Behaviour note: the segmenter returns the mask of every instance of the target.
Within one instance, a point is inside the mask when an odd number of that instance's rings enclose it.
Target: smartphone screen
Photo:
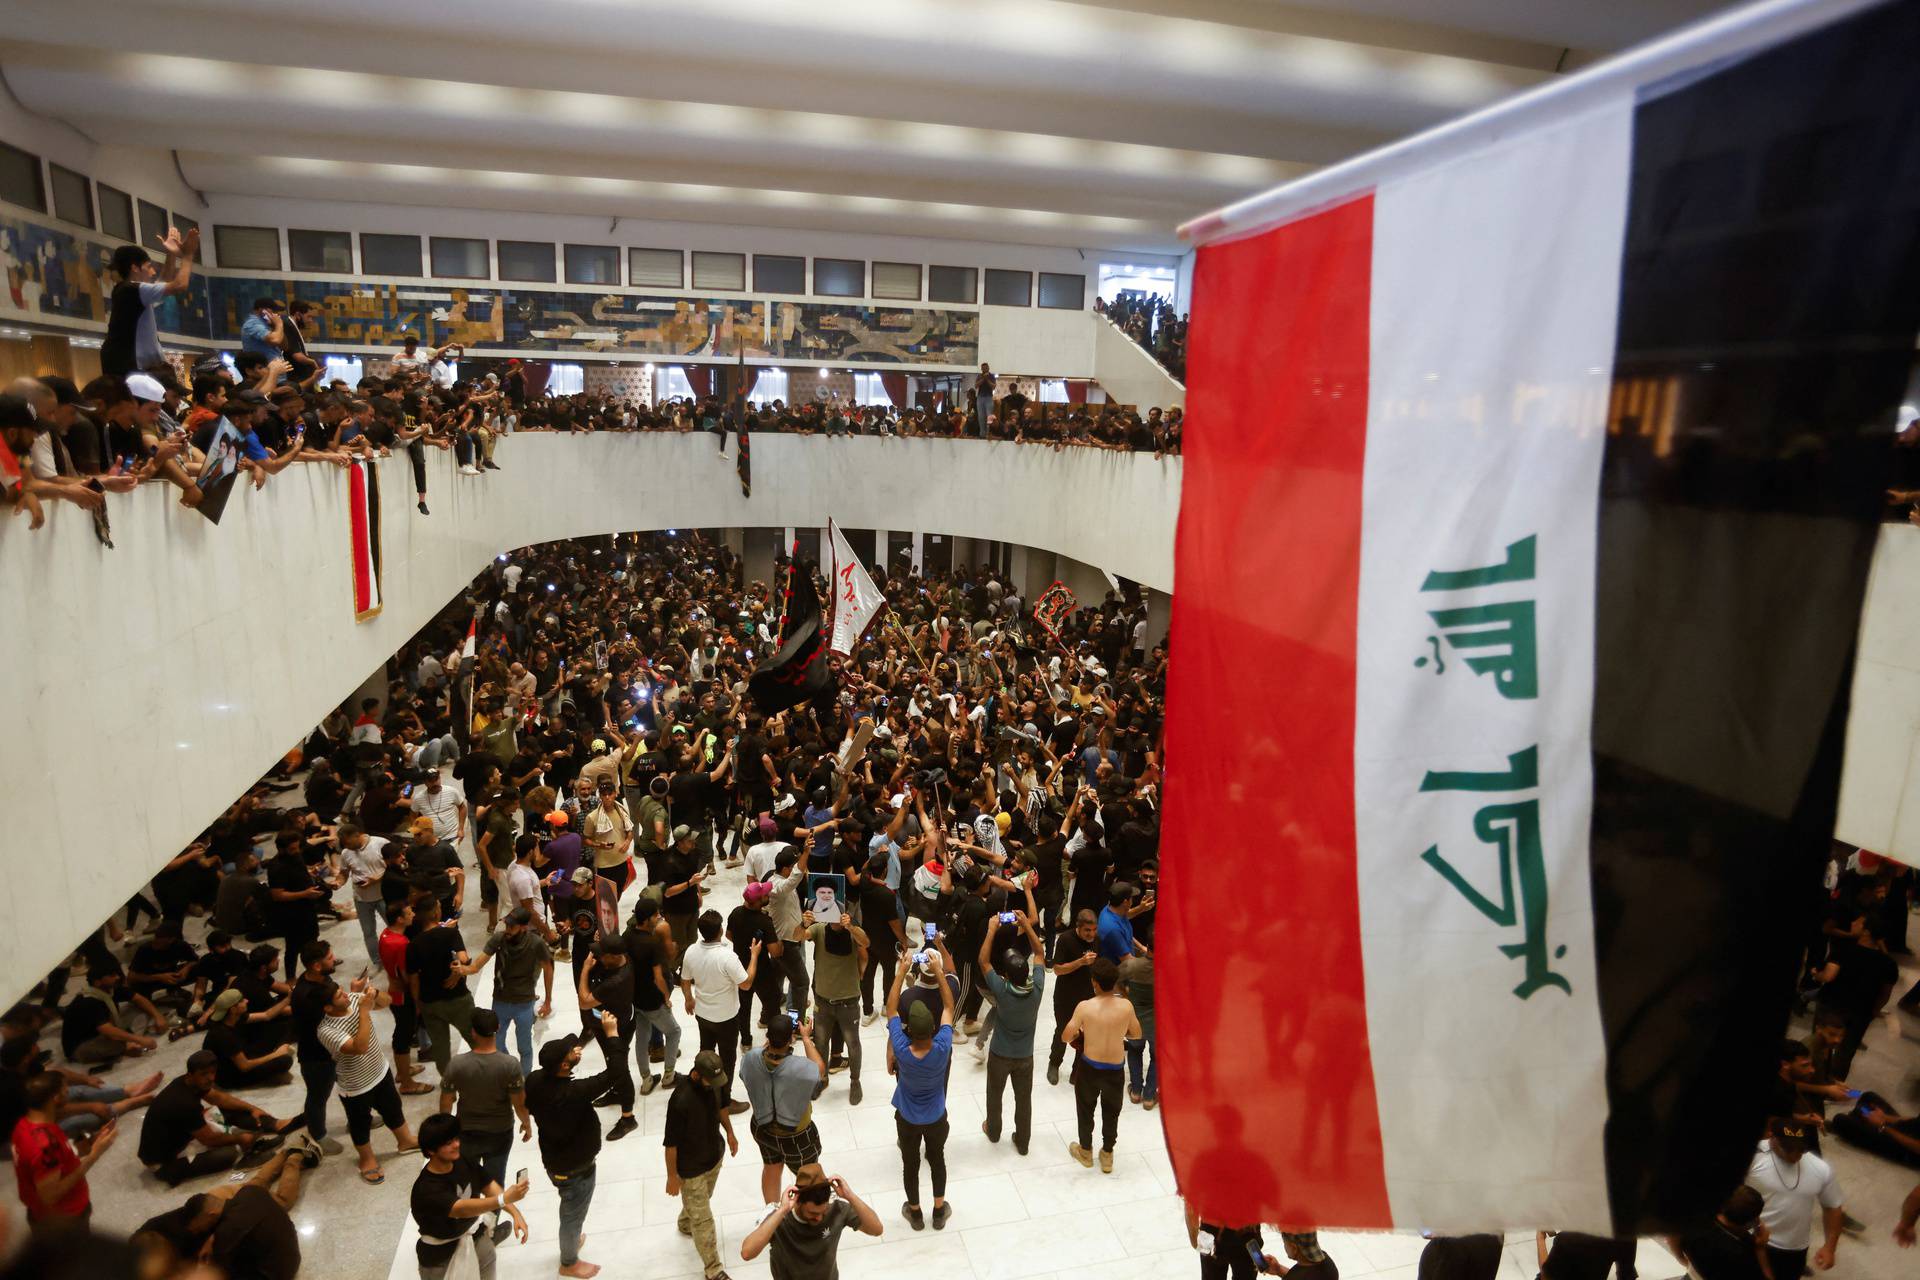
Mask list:
[[[924,932],[925,938],[929,943],[936,939],[938,931],[936,923],[928,922],[924,926]]]
[[[1011,912],[1004,912],[999,914],[998,919],[1001,924],[1010,925],[1015,923],[1015,914]]]

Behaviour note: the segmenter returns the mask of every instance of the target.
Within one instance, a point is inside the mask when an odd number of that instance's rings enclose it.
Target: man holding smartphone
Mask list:
[[[741,1056],[737,1072],[752,1109],[750,1132],[759,1147],[763,1163],[762,1190],[764,1201],[770,1205],[779,1201],[782,1165],[795,1172],[819,1159],[821,1144],[818,1130],[811,1118],[811,1103],[825,1091],[827,1068],[813,1037],[812,1026],[791,1013],[773,1018],[767,1027],[764,1045]],[[795,1056],[796,1042],[805,1056]]]
[[[999,915],[990,922],[977,959],[983,983],[994,1000],[990,1046],[987,1051],[987,1090],[986,1117],[981,1129],[991,1142],[999,1142],[1001,1130],[1001,1094],[1008,1081],[1012,1081],[1014,1100],[1013,1146],[1020,1155],[1027,1155],[1031,1129],[1031,1099],[1035,1032],[1045,986],[1044,947],[1028,912],[1020,911]],[[1010,924],[1023,934],[1031,955],[1025,957],[1009,951],[995,959],[996,942],[1002,928]],[[985,1032],[980,1043],[989,1043]]]

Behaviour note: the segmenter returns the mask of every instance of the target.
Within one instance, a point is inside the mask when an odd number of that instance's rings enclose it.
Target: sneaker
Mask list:
[[[848,1060],[843,1056],[835,1056],[829,1060],[829,1073],[838,1073],[848,1069]]]
[[[857,1079],[850,1082],[848,1098],[849,1098],[849,1105],[859,1105],[863,1098],[863,1091],[860,1083]]]
[[[974,1041],[974,1046],[971,1052],[976,1063],[985,1063],[988,1056],[988,1042],[986,1038],[979,1038]]]
[[[1106,1149],[1099,1152],[1099,1164],[1102,1174],[1112,1174],[1114,1165],[1114,1158],[1112,1150]]]
[[[660,1088],[671,1090],[677,1082],[677,1072],[670,1070],[666,1070],[660,1077]]]
[[[665,1058],[665,1052],[663,1044],[649,1048],[648,1062],[653,1063],[664,1062]]]
[[[1866,1224],[1849,1214],[1843,1214],[1843,1231],[1848,1234],[1858,1236],[1866,1230]]]
[[[963,1020],[957,1027],[955,1031],[962,1032],[969,1036],[974,1036],[978,1034],[980,1025],[978,1019],[970,1019]]]
[[[942,1230],[952,1215],[951,1205],[944,1202],[934,1206],[932,1217],[932,1225],[935,1230]]]
[[[1093,1166],[1093,1154],[1076,1141],[1069,1144],[1068,1151],[1071,1157],[1085,1167],[1089,1168]]]
[[[751,1104],[744,1100],[730,1102],[726,1109],[727,1115],[738,1115],[751,1111]]]
[[[998,1144],[999,1137],[990,1131],[984,1120],[981,1127],[982,1134],[985,1135],[990,1143]]]
[[[430,515],[430,512],[424,500],[417,502],[417,510],[423,515]]]
[[[1018,1154],[1023,1157],[1027,1156],[1029,1149],[1028,1142],[1018,1138],[1013,1139],[1013,1147]]]
[[[1060,1069],[1058,1064],[1050,1064],[1047,1070],[1046,1075],[1047,1083],[1051,1086],[1058,1086],[1060,1078]]]
[[[1157,1097],[1147,1097],[1142,1104],[1144,1110],[1151,1111],[1157,1107]]]
[[[658,1086],[661,1079],[657,1076],[649,1074],[639,1082],[637,1093],[641,1096],[650,1095]]]
[[[623,1115],[606,1135],[606,1141],[618,1141],[639,1128],[637,1118],[631,1115]]]
[[[485,459],[481,464],[484,469],[497,471],[501,469],[490,459]]]
[[[915,1231],[925,1230],[925,1221],[923,1213],[917,1206],[903,1203],[902,1212],[906,1220]]]
[[[875,1024],[881,1015],[879,1010],[869,1011],[864,1017],[862,1024],[869,1026]]]
[[[481,474],[479,469],[470,464],[459,468],[459,473],[468,476],[477,476]]]

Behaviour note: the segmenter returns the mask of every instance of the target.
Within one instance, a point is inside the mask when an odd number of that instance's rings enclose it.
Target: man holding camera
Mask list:
[[[983,983],[996,1004],[988,1053],[986,1118],[981,1128],[991,1142],[998,1143],[1001,1131],[1001,1095],[1007,1082],[1012,1081],[1014,1100],[1013,1146],[1020,1155],[1027,1155],[1031,1129],[1031,1099],[1035,1032],[1045,985],[1044,948],[1027,911],[1000,914],[990,922],[977,959]],[[1011,950],[996,956],[996,942],[1002,927],[1016,927],[1025,937],[1031,956],[1022,956]]]

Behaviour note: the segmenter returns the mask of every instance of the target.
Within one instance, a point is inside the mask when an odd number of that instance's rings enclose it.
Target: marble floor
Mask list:
[[[843,1177],[881,1213],[886,1233],[878,1239],[847,1233],[839,1261],[845,1280],[912,1274],[994,1280],[1041,1277],[1129,1280],[1196,1274],[1158,1114],[1128,1105],[1122,1118],[1113,1174],[1082,1168],[1066,1152],[1075,1132],[1071,1089],[1036,1078],[1031,1153],[1024,1158],[981,1134],[986,1073],[966,1045],[958,1048],[951,1083],[948,1196],[955,1213],[945,1231],[913,1231],[898,1213],[903,1198],[881,1024],[863,1028],[865,1102],[848,1106],[845,1074],[836,1074],[815,1110],[828,1171]],[[407,1196],[419,1159],[393,1155],[393,1137],[376,1130],[373,1144],[389,1176],[383,1187],[360,1184],[350,1155],[329,1159],[309,1175],[294,1215],[303,1239],[303,1274],[337,1280],[417,1276]],[[692,1243],[674,1230],[679,1203],[666,1195],[660,1137],[667,1098],[660,1092],[639,1101],[640,1131],[603,1147],[584,1257],[603,1264],[608,1280],[694,1280],[702,1271]],[[1834,1275],[1880,1279],[1912,1274],[1913,1260],[1888,1239],[1901,1199],[1920,1175],[1828,1141],[1827,1146],[1867,1234],[1843,1243]],[[91,1174],[97,1226],[129,1231],[147,1216],[177,1206],[195,1186],[172,1192],[142,1173],[135,1159],[140,1119],[129,1116],[117,1147]],[[759,1218],[758,1166],[742,1115],[736,1122],[743,1154],[724,1166],[714,1199],[728,1272],[739,1280],[769,1275],[767,1261],[739,1262],[739,1242]],[[523,1205],[532,1238],[501,1247],[500,1280],[552,1275],[557,1264],[557,1198],[531,1144],[521,1144],[508,1168],[530,1167],[534,1189]],[[1322,1231],[1322,1242],[1347,1279],[1413,1280],[1423,1242],[1416,1234]],[[1890,1019],[1872,1033],[1854,1083],[1879,1090],[1908,1111],[1920,1109],[1920,1045],[1901,1040]],[[171,1079],[198,1040],[192,1037],[108,1074],[118,1084],[163,1069]],[[537,1025],[537,1038],[577,1028],[577,1004],[558,965],[554,1017]],[[1531,1233],[1511,1235],[1501,1280],[1530,1280],[1536,1270]],[[326,930],[348,973],[357,972],[364,950],[356,923],[343,921]],[[296,1078],[249,1096],[279,1116],[297,1112],[302,1094]],[[1684,1270],[1656,1241],[1640,1248],[1640,1272],[1650,1280],[1668,1280]],[[737,904],[744,875],[735,869],[719,875],[707,902],[724,913]],[[434,1096],[406,1099],[415,1122],[434,1108]],[[463,931],[477,947],[485,919],[469,911]],[[4,1178],[6,1211],[18,1215],[12,1178]],[[330,1129],[344,1139],[344,1118],[335,1102]],[[598,1050],[589,1048],[583,1069],[598,1070]]]

